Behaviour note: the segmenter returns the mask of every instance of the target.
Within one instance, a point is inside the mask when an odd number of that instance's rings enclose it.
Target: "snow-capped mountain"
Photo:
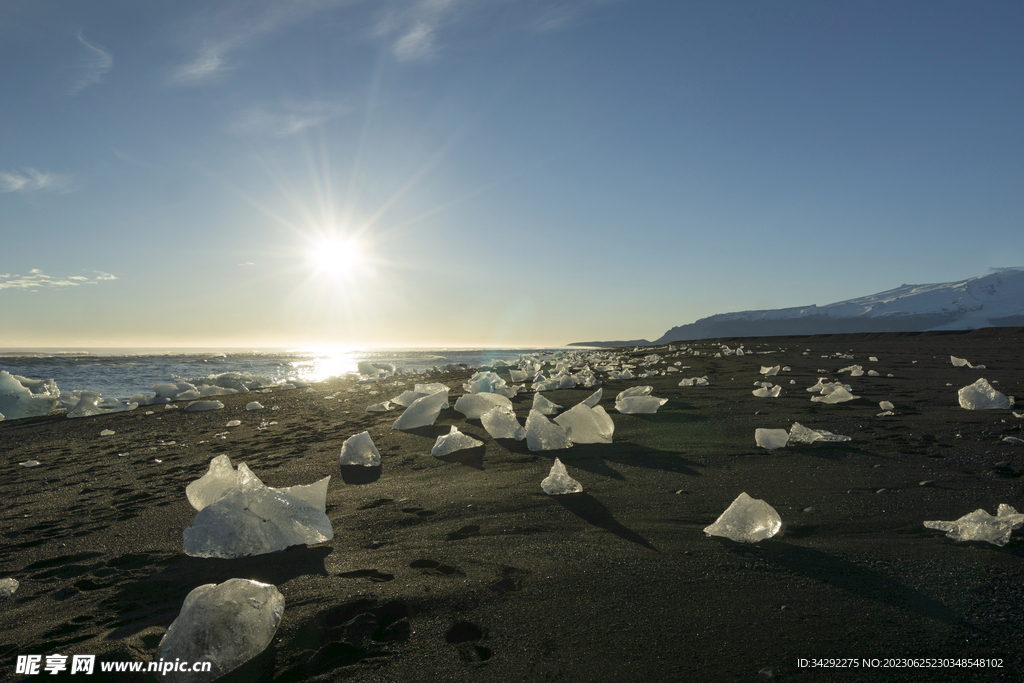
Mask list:
[[[992,274],[949,283],[908,285],[871,295],[821,306],[814,305],[770,310],[755,310],[713,315],[690,324],[672,328],[653,344],[710,338],[896,331],[961,330],[995,326],[1024,326],[1024,269],[1002,269]]]

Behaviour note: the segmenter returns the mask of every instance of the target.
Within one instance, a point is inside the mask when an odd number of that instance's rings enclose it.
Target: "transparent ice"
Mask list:
[[[650,386],[639,386],[631,388],[619,393],[616,398],[615,408],[618,412],[626,414],[649,414],[656,413],[658,409],[667,402],[668,398],[657,398],[649,395],[654,388]]]
[[[553,415],[563,408],[563,406],[554,403],[549,400],[538,392],[535,394],[531,412],[536,411],[543,415]]]
[[[188,671],[171,671],[159,677],[173,683],[203,683],[217,679],[258,655],[271,643],[281,621],[285,603],[284,598],[275,586],[241,578],[232,578],[220,584],[205,584],[194,589],[186,597],[179,613],[166,632],[159,645],[157,659],[166,661],[211,662],[210,672],[194,673],[191,667],[185,667]]]
[[[759,499],[753,499],[744,492],[740,494],[713,524],[705,528],[704,532],[710,536],[723,536],[736,542],[755,543],[772,537],[781,529],[781,519],[776,510],[764,501]]]
[[[433,425],[442,409],[448,408],[448,388],[444,386],[444,389],[424,396],[413,402],[395,422],[392,426],[393,429],[401,430]]]
[[[583,491],[582,485],[576,480],[569,476],[565,467],[558,458],[556,458],[548,476],[541,482],[541,486],[544,492],[549,495],[559,495],[579,493]]]
[[[491,437],[496,439],[509,438],[520,440],[524,439],[526,435],[526,428],[520,425],[512,409],[498,406],[483,414],[480,419],[485,429]]]
[[[798,422],[794,422],[790,430],[789,440],[793,443],[812,443],[816,441],[835,442],[851,441],[851,437],[834,434],[823,430],[815,430],[805,427]]]
[[[367,467],[379,466],[381,462],[380,454],[368,432],[364,431],[349,438],[344,441],[341,449],[340,460],[340,465],[359,465]]]
[[[529,450],[534,451],[563,449],[571,447],[573,443],[570,433],[562,427],[552,422],[537,410],[531,410],[526,421],[526,439]]]
[[[473,437],[458,430],[456,426],[452,425],[449,434],[438,436],[432,449],[431,454],[436,457],[443,457],[457,451],[477,447],[483,445],[483,442]]]
[[[53,379],[45,380],[33,380],[4,371],[0,371],[0,414],[4,415],[6,420],[12,420],[46,414],[58,409],[60,393]]]
[[[992,516],[983,509],[976,510],[954,521],[925,521],[923,525],[927,528],[947,531],[946,536],[956,541],[985,541],[998,546],[1004,546],[1009,540],[1013,529],[1017,529],[1024,525],[1024,514],[1019,514],[1012,506],[1005,504],[1000,504],[996,516]]]
[[[986,379],[982,378],[974,383],[962,388],[958,392],[959,403],[962,408],[974,410],[987,409],[1010,409],[1013,405],[1013,400],[992,387]]]
[[[555,423],[570,431],[573,443],[611,443],[614,429],[613,421],[603,408],[599,406],[592,408],[582,403],[552,419]]]
[[[512,404],[510,399],[503,395],[498,393],[470,393],[459,397],[454,405],[454,409],[464,414],[467,419],[479,419],[483,414],[496,407],[512,408]]]

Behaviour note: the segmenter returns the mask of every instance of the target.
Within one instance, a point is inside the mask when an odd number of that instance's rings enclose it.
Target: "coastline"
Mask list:
[[[33,680],[13,675],[17,654],[96,654],[98,660],[148,661],[191,588],[236,577],[272,582],[285,596],[284,620],[266,652],[221,680],[258,681],[760,680],[1019,680],[1024,670],[1018,635],[1024,631],[1024,544],[1018,531],[1007,546],[954,542],[923,526],[924,520],[952,520],[981,507],[993,514],[1001,502],[1023,509],[1024,446],[1001,441],[1004,435],[1024,436],[1011,411],[967,411],[957,405],[956,390],[984,375],[1007,394],[1024,397],[1022,337],[893,334],[733,340],[766,355],[674,357],[691,367],[662,377],[603,381],[603,405],[616,423],[613,444],[577,444],[569,450],[530,452],[524,442],[490,438],[479,423],[449,408],[433,425],[399,433],[390,427],[399,412],[367,413],[365,408],[426,380],[446,383],[452,406],[470,372],[396,378],[403,386],[338,379],[297,390],[219,397],[225,409],[195,413],[152,407],[70,421],[61,414],[0,423],[4,547],[0,575],[22,582],[14,596],[0,602],[0,678]],[[332,475],[326,503],[335,539],[319,545],[237,560],[192,559],[181,553],[182,532],[195,515],[183,492],[220,453],[248,466],[269,486],[304,484]],[[702,533],[741,491],[770,503],[783,518],[782,532],[772,539],[748,546]],[[797,664],[815,658],[1002,660],[1001,668],[817,668]],[[806,444],[766,452],[754,443],[755,428],[788,428],[795,422],[852,437],[850,442]],[[382,468],[340,467],[337,457],[343,440],[367,429],[382,455]],[[617,392],[646,383],[669,402],[654,415],[622,415],[613,410]],[[808,400],[819,369],[853,386],[860,399],[829,407]],[[557,456],[584,488],[582,495],[548,497],[539,487]],[[486,445],[439,459],[429,455],[433,441],[453,424]],[[790,365],[778,378],[784,393],[775,400],[752,396],[760,365]],[[581,387],[544,393],[567,409],[594,392]],[[836,371],[856,362],[882,376],[850,378]],[[528,392],[512,400],[522,424],[534,395]],[[950,354],[987,366],[984,372],[952,367]],[[359,630],[368,619],[391,629],[377,639]],[[680,378],[706,375],[708,387],[679,387]],[[894,416],[878,417],[883,399],[895,403]],[[244,406],[256,398],[268,408],[249,413]],[[646,347],[633,354],[638,360],[659,349]]]

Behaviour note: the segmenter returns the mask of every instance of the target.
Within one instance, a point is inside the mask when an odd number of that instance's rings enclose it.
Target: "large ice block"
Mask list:
[[[521,441],[526,435],[526,428],[520,425],[512,409],[498,406],[483,414],[480,419],[485,429],[492,438],[510,438]]]
[[[381,456],[368,432],[364,431],[345,440],[342,445],[340,459],[340,465],[360,465],[369,467],[381,465]]]
[[[319,543],[334,538],[331,523],[320,505],[314,505],[304,496],[290,495],[283,490],[276,490],[265,486],[243,463],[237,468],[238,485],[198,512],[192,523],[184,530],[184,553],[196,557],[233,558],[271,553],[295,545]],[[318,488],[326,495],[326,487],[321,479]]]
[[[783,429],[777,429],[757,428],[755,431],[755,441],[758,446],[770,450],[772,450],[786,446],[790,438],[790,433]]]
[[[526,439],[529,450],[534,451],[563,449],[571,447],[573,443],[570,433],[562,427],[552,422],[537,410],[531,410],[526,421]]]
[[[410,429],[434,424],[442,409],[448,408],[448,390],[446,386],[443,390],[422,397],[413,402],[395,422],[391,428],[398,430]]]
[[[563,406],[554,403],[549,400],[540,393],[539,392],[535,394],[532,406],[531,411],[536,411],[543,415],[553,415],[563,408]]]
[[[614,429],[614,424],[610,417],[601,406],[591,408],[581,403],[552,419],[555,423],[571,431],[571,438],[574,443],[611,443]]]
[[[190,663],[183,671],[167,671],[158,677],[171,683],[205,683],[219,678],[260,654],[271,642],[281,621],[285,603],[284,598],[275,586],[241,578],[232,578],[220,584],[205,584],[194,589],[186,597],[179,613],[164,635],[159,645],[157,661]],[[211,662],[211,669],[207,672],[194,672],[194,663]]]
[[[656,413],[658,409],[667,402],[668,398],[657,398],[649,395],[654,388],[650,386],[639,386],[625,390],[617,395],[615,407],[618,412],[626,414],[647,414]]]
[[[566,469],[559,459],[556,458],[550,471],[548,476],[541,482],[541,486],[545,493],[549,495],[560,495],[578,493],[583,491],[582,485],[576,480],[569,476]]]
[[[12,420],[46,414],[54,411],[58,408],[60,394],[54,379],[44,380],[35,380],[12,374],[6,371],[0,371],[0,411],[7,420]]]
[[[1010,409],[1013,405],[1013,400],[992,387],[986,379],[982,378],[974,383],[958,390],[959,403],[962,408],[974,410],[985,409]]]
[[[467,419],[477,419],[487,412],[495,407],[501,406],[510,409],[513,407],[510,399],[503,395],[498,393],[473,393],[461,396],[457,399],[454,406],[455,410],[464,414]]]
[[[703,530],[710,536],[719,536],[726,537],[736,542],[755,543],[772,537],[781,529],[781,519],[776,510],[764,501],[752,498],[743,491],[713,524]]]

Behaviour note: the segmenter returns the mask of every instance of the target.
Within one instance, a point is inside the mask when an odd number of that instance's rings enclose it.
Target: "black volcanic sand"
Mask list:
[[[2,538],[1,574],[22,582],[14,597],[0,601],[0,677],[13,678],[16,654],[96,654],[98,661],[149,660],[190,589],[238,576],[276,584],[286,598],[285,614],[272,645],[225,681],[736,681],[903,681],[1020,680],[1024,674],[1024,533],[1005,546],[955,542],[921,525],[1008,503],[1023,511],[1024,445],[1001,441],[1024,433],[1011,411],[969,411],[958,407],[957,389],[985,376],[1006,394],[1024,396],[1024,332],[1004,329],[952,334],[884,334],[725,340],[756,354],[714,358],[715,342],[694,342],[703,355],[671,357],[663,347],[639,351],[636,360],[653,351],[692,367],[649,380],[605,381],[602,403],[615,422],[614,443],[532,453],[523,441],[495,440],[451,408],[433,426],[400,433],[390,428],[398,413],[366,413],[366,406],[396,395],[417,381],[441,380],[450,386],[452,406],[468,371],[374,385],[338,380],[304,389],[223,397],[224,410],[194,413],[155,407],[84,419],[49,416],[0,423]],[[183,492],[219,453],[248,465],[269,486],[304,484],[332,475],[326,507],[336,536],[327,544],[237,560],[189,558],[182,553],[182,532],[195,515]],[[784,520],[776,538],[751,546],[706,536],[703,532],[741,491],[772,504]],[[794,422],[852,437],[852,442],[791,446],[771,452],[755,447],[755,428],[789,428]],[[862,664],[872,658],[996,659],[1003,668],[869,669]],[[367,429],[384,457],[381,468],[340,467],[341,441]],[[613,410],[616,393],[642,383],[669,400],[655,415],[623,415]],[[807,389],[821,376],[850,382],[860,399],[836,406],[812,403]],[[549,498],[539,486],[557,455],[584,487],[584,494]],[[452,425],[485,441],[485,446],[438,460],[429,454],[435,439]],[[791,366],[775,378],[784,391],[778,399],[758,399],[751,393],[761,365]],[[822,670],[797,666],[799,659],[854,657],[860,668]],[[594,391],[581,388],[546,394],[568,408]],[[882,375],[853,378],[836,371],[855,362]],[[678,387],[681,377],[709,376],[709,387]],[[532,393],[513,399],[521,421],[529,411]],[[988,369],[955,368],[951,353]],[[895,403],[895,416],[877,417],[882,399]],[[256,398],[267,409],[248,413],[244,405]]]

